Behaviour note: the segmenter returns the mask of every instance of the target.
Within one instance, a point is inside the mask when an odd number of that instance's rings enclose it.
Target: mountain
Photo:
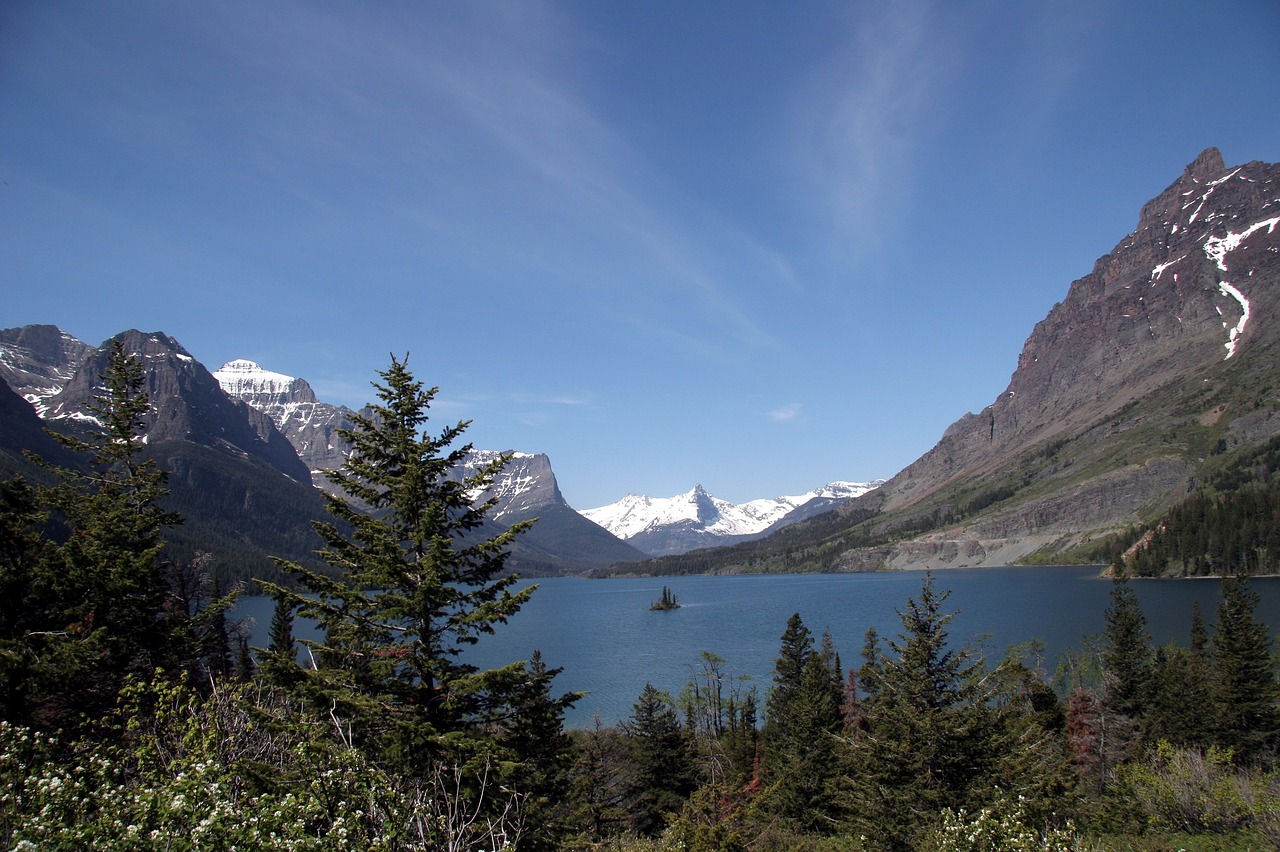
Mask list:
[[[582,515],[644,552],[653,556],[684,553],[695,549],[720,546],[752,538],[831,508],[875,488],[878,483],[834,482],[799,496],[762,499],[736,504],[709,495],[700,484],[683,494],[668,498],[653,498],[632,493],[613,504],[583,511]]]
[[[478,500],[497,500],[488,517],[494,524],[506,527],[534,518],[538,521],[517,540],[517,546],[513,551],[513,564],[523,573],[557,574],[576,573],[611,564],[638,561],[647,555],[569,507],[563,497],[549,459],[545,454],[510,452],[510,459],[488,489],[474,496]],[[495,451],[477,450],[470,453],[461,467],[453,472],[453,477],[470,477],[501,455]]]
[[[1030,333],[1005,392],[979,413],[966,414],[950,426],[933,449],[875,490],[819,517],[791,525],[767,538],[694,559],[671,558],[639,566],[655,573],[695,571],[838,570],[1007,564],[1016,561],[1052,562],[1088,558],[1096,542],[1133,525],[1150,521],[1187,497],[1220,468],[1247,457],[1280,431],[1280,165],[1258,162],[1227,168],[1218,150],[1206,149],[1170,186],[1142,207],[1136,228],[1069,287],[1066,295]]]
[[[59,392],[71,380],[75,370],[95,348],[51,325],[30,325],[22,327],[0,330],[0,376],[11,388],[40,411],[45,400]]]
[[[510,563],[514,569],[530,575],[574,573],[603,565],[642,559],[644,554],[577,514],[563,499],[549,459],[545,455],[513,453],[509,462],[479,499],[496,498],[485,533],[491,535],[519,521],[537,518],[538,522],[517,540]],[[272,372],[249,360],[234,360],[213,373],[225,393],[267,416],[292,444],[313,473],[316,485],[330,487],[320,471],[340,467],[348,448],[337,431],[351,427],[351,410],[318,401],[309,384],[303,379]],[[460,478],[472,475],[499,455],[496,451],[474,451],[453,476]]]
[[[304,380],[269,371],[249,360],[233,360],[212,373],[224,391],[230,396],[267,415],[278,430],[283,434],[312,473],[313,482],[323,487],[328,483],[318,472],[338,468],[343,461],[344,445],[336,431],[351,427],[350,409],[318,401],[309,383]]]
[[[164,333],[123,332],[94,348],[49,325],[0,331],[0,364],[6,365],[5,382],[15,381],[27,397],[26,408],[11,404],[16,396],[0,394],[0,455],[23,447],[54,463],[73,469],[84,460],[63,450],[43,433],[45,428],[79,433],[97,424],[84,407],[101,391],[100,376],[107,370],[110,347],[116,340],[142,363],[151,409],[143,428],[145,457],[154,460],[168,475],[169,494],[164,507],[182,513],[185,523],[166,531],[168,559],[186,563],[199,551],[211,552],[230,574],[279,578],[272,555],[319,567],[313,552],[322,544],[311,527],[311,520],[324,516],[323,500],[311,485],[310,472],[267,416],[227,396],[212,375],[175,340]],[[12,472],[28,472],[10,465]]]

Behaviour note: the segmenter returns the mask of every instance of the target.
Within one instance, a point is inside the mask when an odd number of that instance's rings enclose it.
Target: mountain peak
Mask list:
[[[1209,177],[1225,170],[1225,161],[1219,149],[1215,147],[1208,147],[1197,156],[1186,168],[1184,172],[1185,177],[1194,181],[1200,182]]]
[[[828,508],[880,485],[878,481],[864,484],[836,482],[797,497],[762,499],[736,504],[711,496],[700,483],[689,491],[670,498],[653,498],[632,493],[615,503],[579,513],[640,549],[653,555],[684,552],[696,548],[728,544],[746,537],[758,536],[776,525],[795,519],[797,510],[807,506],[815,511]]]

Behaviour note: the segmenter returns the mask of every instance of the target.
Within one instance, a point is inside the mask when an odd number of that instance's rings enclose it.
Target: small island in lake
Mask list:
[[[664,585],[661,598],[653,603],[650,607],[651,610],[670,610],[680,608],[679,600],[671,591],[669,587]]]

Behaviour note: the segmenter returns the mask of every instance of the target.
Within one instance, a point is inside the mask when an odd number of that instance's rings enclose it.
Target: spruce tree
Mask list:
[[[158,667],[173,672],[178,666],[171,634],[189,632],[189,614],[166,607],[166,567],[161,560],[163,529],[182,520],[159,506],[167,493],[165,473],[143,455],[143,437],[150,409],[141,363],[116,340],[111,347],[101,392],[86,408],[99,427],[80,437],[49,432],[61,444],[88,456],[84,471],[51,466],[59,481],[40,495],[66,533],[61,543],[45,549],[38,584],[45,629],[29,631],[39,686],[32,700],[40,705],[37,714],[43,724],[96,724],[115,703],[117,691],[128,675],[150,677]]]
[[[345,496],[326,496],[333,521],[315,525],[327,546],[319,553],[338,575],[333,578],[283,560],[278,562],[297,577],[302,593],[264,582],[266,590],[288,601],[292,609],[315,620],[324,634],[323,642],[304,642],[315,659],[299,686],[322,710],[345,722],[351,738],[401,771],[417,774],[441,763],[479,768],[494,758],[520,758],[499,748],[493,733],[511,722],[511,708],[527,691],[528,673],[523,661],[484,671],[464,659],[462,652],[516,613],[534,590],[513,591],[517,577],[504,573],[510,546],[531,522],[519,523],[489,538],[482,528],[494,501],[473,504],[472,495],[483,491],[510,458],[501,456],[471,477],[454,477],[472,447],[454,445],[469,424],[463,421],[432,435],[425,431],[430,405],[438,389],[426,389],[396,357],[374,385],[379,401],[352,418],[352,428],[339,432],[352,448],[340,469],[326,474]]]
[[[0,600],[3,604],[0,608],[0,711],[3,719],[19,724],[30,725],[30,696],[34,686],[32,669],[35,661],[32,633],[54,626],[46,621],[46,603],[40,594],[42,553],[45,543],[42,531],[48,516],[37,503],[36,491],[21,477],[0,484]]]
[[[815,649],[811,634],[797,612],[788,620],[775,664],[774,682],[767,698],[762,785],[770,791],[769,808],[801,829],[829,828],[831,824],[831,785],[839,770],[836,758],[837,738],[842,728],[843,681],[840,675],[838,656],[829,632],[824,632],[820,646]]]
[[[1280,696],[1271,657],[1270,638],[1266,625],[1256,620],[1254,615],[1259,599],[1243,576],[1233,576],[1222,580],[1223,600],[1218,609],[1216,629],[1212,642],[1212,663],[1210,683],[1214,719],[1213,736],[1219,746],[1233,749],[1237,760],[1246,763],[1263,758],[1273,758],[1280,730],[1280,709],[1276,706]]]
[[[897,639],[888,641],[888,654],[877,655],[876,676],[878,691],[869,716],[870,730],[854,740],[843,805],[852,818],[854,829],[871,841],[875,848],[909,849],[943,807],[976,806],[991,794],[1000,751],[998,719],[981,682],[983,664],[970,650],[948,648],[947,626],[954,616],[941,610],[949,594],[934,591],[932,575],[927,573],[919,600],[909,599],[906,610],[898,612],[904,629]]]
[[[627,785],[627,809],[629,826],[636,833],[645,836],[654,836],[664,827],[666,815],[678,813],[686,800],[697,786],[691,756],[691,745],[687,732],[679,721],[673,701],[668,694],[646,683],[635,704],[630,719],[622,726],[630,745],[630,773]]]
[[[1137,749],[1148,702],[1151,673],[1151,652],[1146,620],[1133,590],[1124,576],[1117,574],[1112,586],[1110,605],[1105,613],[1106,625],[1101,652],[1102,684],[1100,723],[1101,769],[1104,777],[1108,776],[1113,767],[1127,759]]]

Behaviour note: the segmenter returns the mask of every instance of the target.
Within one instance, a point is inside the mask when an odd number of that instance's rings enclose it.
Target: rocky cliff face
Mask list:
[[[64,332],[54,325],[30,325],[22,327],[0,330],[0,376],[12,389],[35,407],[38,412],[42,410],[47,399],[60,391],[72,377],[80,363],[94,351],[94,347]]]
[[[153,445],[173,441],[186,441],[258,460],[301,483],[310,484],[310,473],[286,439],[266,415],[227,396],[210,372],[198,362],[175,340],[161,332],[143,333],[132,329],[113,338],[84,358],[62,390],[45,400],[44,420],[91,419],[84,406],[101,393],[100,376],[107,370],[110,347],[115,340],[121,341],[126,352],[137,357],[142,364],[152,408],[145,427],[146,440]]]
[[[319,401],[306,380],[268,371],[249,360],[236,360],[225,364],[213,374],[228,395],[265,414],[279,431],[284,435],[313,474],[313,480],[320,485],[328,483],[319,472],[341,467],[346,447],[337,430],[351,428],[350,410]]]
[[[981,483],[1002,483],[993,503],[1008,502],[1008,509],[987,509],[947,530],[926,535],[888,560],[901,565],[933,550],[940,564],[989,564],[1064,535],[1094,531],[1134,521],[1146,512],[1184,496],[1205,449],[1197,444],[1197,435],[1214,436],[1228,446],[1259,442],[1280,433],[1280,401],[1271,385],[1278,371],[1275,314],[1280,308],[1280,166],[1257,162],[1227,169],[1218,150],[1209,148],[1191,163],[1180,178],[1142,208],[1137,227],[1094,266],[1031,332],[1006,391],[981,413],[962,416],[930,451],[883,486],[876,498],[885,512],[908,516],[912,507],[934,511],[947,499],[954,514]]]

